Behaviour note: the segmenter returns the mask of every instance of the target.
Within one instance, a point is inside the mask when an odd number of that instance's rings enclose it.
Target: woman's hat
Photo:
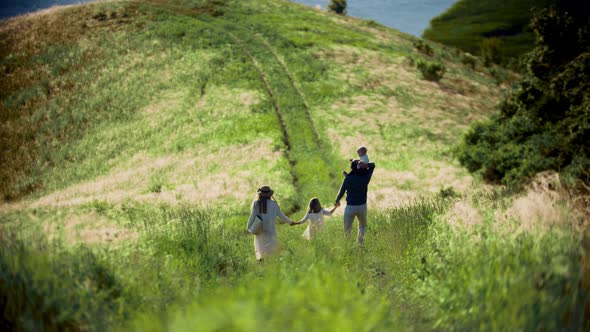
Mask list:
[[[266,197],[270,198],[273,194],[274,193],[272,189],[268,186],[261,186],[257,191],[257,192],[260,197]]]

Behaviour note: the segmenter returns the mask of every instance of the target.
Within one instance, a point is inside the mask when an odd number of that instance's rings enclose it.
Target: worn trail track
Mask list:
[[[307,167],[311,164],[324,165],[323,169],[330,169],[329,150],[321,141],[321,137],[312,118],[311,109],[304,96],[294,76],[283,59],[266,38],[259,32],[234,26],[227,22],[206,22],[217,31],[227,35],[238,49],[245,54],[258,73],[265,91],[269,97],[274,111],[278,119],[281,129],[283,142],[286,148],[285,155],[289,163],[291,179],[298,197],[310,197],[315,195],[314,182],[316,174],[312,174],[313,178],[302,168]],[[336,177],[332,171],[328,171],[323,180],[333,187],[337,186],[334,180]],[[292,209],[297,210],[302,208],[296,204]],[[300,163],[304,158],[306,163]]]

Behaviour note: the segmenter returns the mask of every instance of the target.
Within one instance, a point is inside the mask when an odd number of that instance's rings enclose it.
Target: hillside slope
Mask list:
[[[463,191],[472,180],[445,152],[471,121],[485,116],[497,103],[500,92],[495,78],[460,64],[456,55],[439,48],[432,59],[413,49],[411,37],[364,21],[345,17],[339,17],[286,2],[196,1],[190,6],[153,1],[143,2],[119,1],[45,11],[5,21],[0,26],[3,71],[7,73],[2,80],[2,142],[6,150],[2,163],[3,196],[9,201],[26,195],[38,198],[32,206],[80,204],[94,200],[120,201],[125,200],[232,204],[245,201],[259,184],[270,183],[292,208],[314,195],[331,200],[340,180],[340,174],[359,145],[367,145],[371,155],[379,165],[372,201],[383,206],[452,185]],[[450,69],[439,84],[422,80],[413,63],[422,58],[441,61]]]
[[[432,19],[429,27],[423,33],[424,38],[461,49],[475,55],[479,55],[483,40],[490,38],[497,38],[500,42],[498,48],[500,55],[505,61],[510,58],[515,58],[531,50],[534,46],[534,35],[529,26],[533,8],[539,9],[549,5],[553,1],[549,0],[488,1],[466,0],[460,0],[442,14]]]

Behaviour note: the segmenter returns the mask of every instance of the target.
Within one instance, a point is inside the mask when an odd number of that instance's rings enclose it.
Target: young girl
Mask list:
[[[309,205],[309,210],[303,218],[299,221],[294,224],[298,224],[297,225],[305,223],[309,219],[310,223],[302,235],[305,239],[309,240],[317,234],[320,229],[324,227],[324,215],[331,216],[331,215],[337,207],[336,205],[332,210],[323,209],[318,198],[315,197],[310,200]]]

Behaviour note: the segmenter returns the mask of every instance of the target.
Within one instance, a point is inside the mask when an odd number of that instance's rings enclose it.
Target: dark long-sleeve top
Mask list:
[[[347,205],[362,205],[366,204],[367,200],[367,195],[368,185],[371,179],[373,172],[375,168],[375,163],[369,163],[367,166],[367,171],[363,173],[352,172],[345,177],[343,181],[339,192],[336,198],[336,202],[339,202],[346,192],[346,199]]]

